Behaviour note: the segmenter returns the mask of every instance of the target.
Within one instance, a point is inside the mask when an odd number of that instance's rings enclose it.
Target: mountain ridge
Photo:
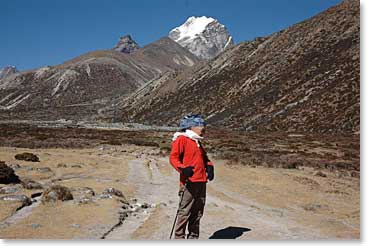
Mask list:
[[[150,92],[150,96],[143,97],[136,105],[122,105],[122,121],[132,121],[150,124],[159,124],[175,125],[183,115],[193,112],[205,114],[212,125],[249,131],[271,131],[312,132],[329,133],[359,132],[359,2],[348,0],[328,9],[315,16],[268,36],[239,44],[227,50],[204,66],[197,69],[191,77],[180,79],[179,84],[172,92],[165,89],[173,80],[164,83]]]

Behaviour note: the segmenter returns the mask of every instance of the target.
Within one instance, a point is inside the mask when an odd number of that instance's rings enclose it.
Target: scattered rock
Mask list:
[[[328,176],[324,173],[320,171],[318,171],[313,175],[315,176],[326,177]]]
[[[132,198],[129,200],[133,203],[136,203],[137,201],[137,199],[136,198]]]
[[[76,228],[80,228],[82,226],[79,224],[72,224],[71,227]]]
[[[355,171],[351,171],[350,174],[351,177],[358,178],[360,177],[360,172]]]
[[[103,192],[102,194],[107,194],[114,195],[121,198],[122,199],[121,202],[128,204],[129,204],[129,203],[126,198],[121,191],[118,190],[114,188],[110,187],[111,188],[106,188]]]
[[[336,190],[327,190],[324,192],[328,193],[339,194],[346,195],[350,195],[348,194],[350,193],[346,192],[340,190],[334,189]]]
[[[39,160],[38,156],[32,153],[25,152],[23,153],[14,155],[15,159],[20,160],[35,162],[39,162]]]
[[[150,207],[150,205],[146,203],[144,203],[141,205],[141,209],[142,208],[146,209]]]
[[[2,184],[19,183],[20,181],[19,177],[16,175],[13,169],[5,164],[5,162],[1,161],[0,162],[0,183]]]
[[[73,196],[69,188],[59,185],[55,185],[50,187],[43,192],[42,201],[43,202],[55,202],[58,200],[64,201],[73,199]]]
[[[134,206],[134,207],[129,210],[133,212],[138,212],[140,209],[140,207],[138,206]]]
[[[22,204],[23,205],[16,210],[18,210],[25,206],[28,206],[32,204],[32,202],[30,198],[24,195],[5,195],[7,196],[0,197],[0,200],[6,201],[10,201],[21,202]]]
[[[283,168],[288,169],[297,169],[299,165],[297,162],[294,162],[290,163],[284,163],[282,166]]]
[[[67,168],[67,165],[63,163],[59,163],[57,166],[57,168]]]
[[[306,185],[311,187],[309,188],[313,188],[312,189],[320,187],[320,184],[316,181],[312,179],[305,177],[300,176],[297,176],[293,177],[293,181],[294,179],[295,181],[300,183],[301,184]]]
[[[307,204],[303,206],[302,206],[304,210],[309,211],[315,212],[320,209],[326,207],[327,207],[327,205],[315,204]]]
[[[42,173],[48,172],[52,172],[51,168],[47,167],[39,167],[41,168],[37,168],[36,170]]]
[[[112,195],[108,194],[102,194],[98,197],[101,199],[112,199]]]
[[[14,164],[9,164],[8,166],[13,169],[19,169],[22,167],[18,164],[16,163]]]
[[[19,191],[21,189],[17,186],[10,186],[8,187],[4,187],[0,188],[0,194],[9,194],[14,193]]]
[[[75,189],[71,189],[73,192],[73,197],[77,197],[76,199],[78,204],[88,204],[94,201],[93,198],[95,195],[95,193],[93,189],[88,187],[80,187]]]
[[[33,229],[37,229],[37,228],[41,227],[41,225],[36,223],[34,223],[31,225]]]
[[[33,171],[34,169],[34,168],[29,166],[25,168],[27,169],[25,170],[29,171]]]
[[[76,190],[78,191],[83,194],[83,195],[88,196],[90,197],[95,196],[95,193],[93,189],[89,187],[80,187]]]
[[[78,164],[75,164],[70,166],[73,168],[82,168],[82,166]]]
[[[43,189],[43,186],[39,183],[33,180],[26,178],[24,178],[21,182],[22,186],[26,189]]]
[[[42,195],[42,192],[39,192],[31,194],[31,198],[33,198],[38,197]]]
[[[77,200],[77,203],[80,205],[85,204],[89,204],[93,202],[94,202],[92,198],[90,197],[82,196],[81,198]]]

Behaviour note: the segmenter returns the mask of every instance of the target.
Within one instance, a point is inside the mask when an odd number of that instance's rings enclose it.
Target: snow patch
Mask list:
[[[34,75],[34,78],[37,79],[38,79],[44,76],[45,73],[50,70],[50,67],[43,67],[39,69],[38,69]]]
[[[230,45],[232,42],[232,36],[229,36],[229,38],[224,46],[223,50],[224,49],[226,49],[228,45]]]
[[[11,97],[14,93],[14,92],[7,95],[7,96],[0,100],[0,104],[1,103],[5,101]]]
[[[91,78],[91,69],[89,65],[90,64],[86,64],[86,71],[88,75],[89,78]]]
[[[25,95],[27,94],[22,94],[24,95],[20,95],[15,98],[9,102],[7,106],[1,106],[2,109],[11,109],[15,107],[22,102],[28,98],[31,94]]]
[[[58,79],[57,83],[52,92],[51,96],[53,96],[60,90],[61,86],[63,91],[65,91],[67,88],[71,80],[76,79],[79,74],[79,73],[73,70],[67,69],[62,74]],[[52,77],[54,77],[53,75]]]

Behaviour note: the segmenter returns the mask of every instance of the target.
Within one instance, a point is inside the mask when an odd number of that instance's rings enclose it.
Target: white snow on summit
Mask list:
[[[197,17],[191,16],[193,17],[189,17],[185,23],[173,29],[169,33],[169,38],[170,38],[184,47],[201,59],[210,59],[214,57],[228,47],[233,46],[233,39],[228,32],[225,26],[221,24],[214,18],[205,16]]]
[[[192,39],[196,37],[196,36],[204,31],[206,26],[210,23],[216,20],[212,18],[204,16],[200,17],[195,17],[193,16],[188,18],[188,19],[185,23],[180,26],[173,29],[172,31],[177,31],[180,33],[180,37],[176,40],[179,41],[183,39]]]

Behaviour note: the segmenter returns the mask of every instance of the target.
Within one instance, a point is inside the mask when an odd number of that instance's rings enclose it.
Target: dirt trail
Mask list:
[[[201,239],[207,239],[211,237],[218,238],[257,239],[304,239],[325,238],[316,231],[313,231],[298,224],[284,216],[284,211],[274,209],[256,203],[246,198],[235,194],[227,189],[222,183],[219,177],[214,182],[208,183],[208,189],[207,198],[204,216],[201,222]],[[129,182],[137,188],[134,196],[140,201],[157,204],[163,203],[168,206],[160,205],[153,211],[148,214],[144,214],[138,217],[128,217],[121,226],[117,228],[105,238],[108,239],[168,239],[176,211],[178,202],[178,174],[168,163],[167,158],[148,158],[144,157],[129,161]],[[221,162],[216,162],[216,176],[225,175],[227,167]],[[156,163],[160,163],[159,167]]]
[[[8,203],[0,203],[0,238],[104,238],[110,240],[125,239],[153,239],[168,240],[178,205],[178,174],[169,163],[168,157],[161,157],[159,148],[130,145],[124,145],[119,147],[105,146],[89,149],[36,149],[0,148],[0,156],[8,163],[17,163],[21,166],[16,171],[21,178],[29,177],[45,185],[54,181],[70,188],[91,187],[97,194],[92,202],[81,205],[76,200],[47,205],[36,203],[22,209],[13,214],[10,208],[3,212]],[[276,239],[354,239],[360,238],[360,220],[359,179],[351,177],[338,178],[337,173],[325,172],[324,176],[315,175],[315,170],[305,168],[293,169],[254,167],[239,165],[232,165],[225,161],[211,158],[215,165],[215,180],[207,184],[207,196],[204,215],[201,221],[201,230],[200,239],[219,238],[271,240]],[[108,199],[98,199],[106,187],[113,187],[123,192],[133,205],[146,203],[150,206],[129,214],[121,220],[121,216],[126,210],[116,197]],[[14,155],[21,152],[36,152],[40,157],[41,163],[30,163],[14,160]],[[43,173],[37,172],[37,167],[50,167],[53,172]],[[20,189],[19,194],[31,195],[37,191]],[[58,167],[60,163],[68,167]]]

